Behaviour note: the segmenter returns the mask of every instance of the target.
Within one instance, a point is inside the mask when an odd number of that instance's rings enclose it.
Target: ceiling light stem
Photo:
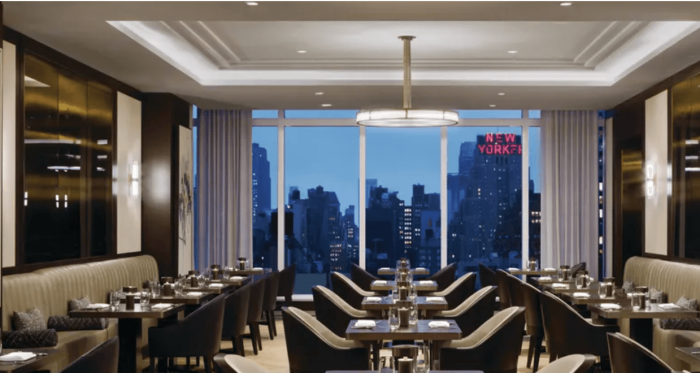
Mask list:
[[[413,36],[402,36],[398,37],[403,41],[403,107],[405,109],[410,109],[412,105],[411,96],[411,41],[416,38]]]

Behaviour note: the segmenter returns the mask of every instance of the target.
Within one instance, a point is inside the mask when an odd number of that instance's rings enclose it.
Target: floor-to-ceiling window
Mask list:
[[[541,134],[540,127],[529,127],[529,151],[528,206],[528,228],[529,236],[528,241],[529,253],[529,257],[533,258],[539,262],[541,258],[541,224],[542,220],[541,211],[541,181],[540,134]]]
[[[252,134],[253,147],[252,164],[252,190],[253,196],[252,200],[253,226],[253,263],[256,267],[277,268],[277,255],[276,225],[272,222],[272,214],[277,208],[277,193],[278,131],[276,127],[254,127]]]

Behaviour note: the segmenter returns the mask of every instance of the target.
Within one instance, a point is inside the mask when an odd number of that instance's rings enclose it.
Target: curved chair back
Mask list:
[[[339,337],[314,317],[303,311],[293,307],[282,309],[288,359],[291,373],[324,373],[330,370],[369,370],[369,349],[357,341],[350,341]]]
[[[440,351],[440,370],[479,370],[491,373],[497,373],[516,372],[518,360],[521,351],[523,335],[522,331],[525,323],[524,308],[520,307],[512,307],[498,313],[489,319],[470,335],[460,340],[449,342]]]
[[[263,311],[272,310],[276,309],[276,302],[278,290],[279,280],[279,276],[280,276],[278,272],[272,272],[267,275],[264,279],[265,283],[264,295],[263,300]]]
[[[244,334],[248,318],[248,313],[251,288],[250,286],[243,286],[226,296],[224,319],[222,333],[222,337],[227,338],[235,338]]]
[[[516,277],[512,275],[508,274],[507,279],[511,303],[511,306],[524,307],[525,305],[523,297],[522,289],[523,281]]]
[[[495,271],[483,264],[479,262],[479,278],[481,287],[492,286],[497,286],[497,282],[495,277],[496,275]]]
[[[346,276],[338,272],[332,272],[331,275],[332,288],[335,293],[346,301],[351,306],[360,310],[362,301],[365,296],[377,296],[377,294],[373,292],[368,292],[363,290],[356,284]]]
[[[214,362],[222,373],[268,373],[267,370],[255,362],[242,356],[219,354],[214,357]]]
[[[113,337],[89,351],[80,357],[62,370],[61,373],[80,373],[89,372],[114,373],[118,373],[119,351],[119,337]]]
[[[497,292],[496,286],[488,286],[481,289],[472,295],[454,309],[442,311],[435,314],[434,318],[439,319],[454,319],[462,332],[462,336],[469,335],[489,319],[493,316],[493,308]]]
[[[540,373],[587,373],[591,367],[595,364],[596,360],[595,356],[578,354],[574,355],[570,355],[557,360],[551,363],[546,367],[538,372]]]
[[[474,293],[474,291],[476,280],[476,273],[471,272],[462,276],[455,281],[443,291],[433,293],[434,296],[444,296],[448,304],[448,308],[452,309],[457,307]]]
[[[457,263],[452,263],[445,267],[440,270],[428,278],[428,280],[436,281],[438,287],[437,291],[443,291],[448,287],[455,281],[455,277],[457,268]]]
[[[296,269],[297,265],[295,263],[279,272],[278,287],[277,295],[285,298],[285,303],[287,307],[292,307],[292,296],[294,292],[295,281],[296,273]]]
[[[502,310],[511,307],[512,303],[511,304],[510,285],[508,277],[509,275],[508,273],[500,269],[496,270],[496,279],[497,285],[499,292],[500,304]]]
[[[540,302],[540,292],[538,289],[527,283],[522,283],[521,286],[526,314],[526,320],[527,334],[533,337],[544,336],[544,331]]]
[[[351,268],[351,277],[352,281],[365,291],[371,291],[371,283],[376,280],[379,280],[379,278],[373,275],[354,263],[352,263]]]
[[[571,272],[570,272],[572,277],[575,277],[577,272],[580,270],[586,270],[586,262],[581,262],[571,267]]]
[[[620,333],[608,333],[607,337],[609,346],[609,350],[612,370],[615,373],[669,373],[674,370],[649,350],[635,341],[627,337]]]
[[[266,277],[255,281],[245,286],[250,288],[249,306],[248,310],[247,321],[249,323],[257,323],[259,320],[262,313],[265,294]]]
[[[344,337],[347,327],[352,319],[359,319],[370,318],[370,314],[366,311],[356,309],[351,306],[336,294],[330,290],[322,286],[314,286],[312,289],[316,318],[324,325],[340,337]]]

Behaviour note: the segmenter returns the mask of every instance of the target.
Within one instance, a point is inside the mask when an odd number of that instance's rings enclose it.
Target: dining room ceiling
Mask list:
[[[252,7],[243,2],[139,2],[37,2],[5,3],[4,24],[144,92],[172,92],[204,108],[284,108],[315,109],[329,103],[334,110],[399,106],[401,98],[401,46],[398,35],[416,35],[412,45],[415,106],[464,109],[608,109],[682,69],[700,60],[700,5],[696,3],[654,2],[573,2],[571,6],[562,6],[557,2],[260,2]]]

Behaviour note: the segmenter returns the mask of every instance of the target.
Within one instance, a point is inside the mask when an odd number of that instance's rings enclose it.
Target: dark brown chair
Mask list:
[[[595,325],[585,319],[573,308],[554,295],[548,292],[540,292],[540,300],[547,350],[550,354],[550,362],[557,358],[573,354],[591,354],[596,356],[607,357],[608,353],[607,339],[606,334],[619,331],[618,325]]]
[[[290,373],[324,373],[330,370],[369,370],[369,351],[367,347],[358,341],[352,341],[339,337],[315,318],[307,313],[294,307],[288,308],[284,307],[282,311],[286,345],[289,362]]]
[[[277,296],[282,297],[287,307],[292,307],[292,298],[294,291],[296,272],[296,262],[290,266],[286,268],[279,272],[278,287]]]
[[[496,275],[495,271],[483,264],[479,262],[479,278],[481,287],[493,286],[497,286]]]
[[[582,355],[579,354],[575,355],[571,355],[561,358],[550,364],[538,373],[588,373],[591,367],[595,364],[596,360],[595,356],[589,355]],[[537,370],[533,370],[533,372],[537,372]],[[250,373],[254,373],[252,370]]]
[[[470,272],[462,276],[454,282],[443,291],[434,292],[429,294],[431,296],[440,296],[445,297],[449,308],[453,309],[457,307],[474,293],[475,289],[476,277],[475,273]]]
[[[371,291],[371,283],[376,280],[379,280],[379,278],[373,275],[354,263],[352,263],[351,270],[351,277],[352,281],[356,284],[362,289],[366,291]]]
[[[627,337],[620,333],[609,333],[607,336],[612,371],[615,373],[669,373],[674,370],[660,359],[652,352],[635,341]]]
[[[213,358],[219,351],[225,308],[225,295],[219,295],[213,300],[203,305],[185,318],[167,326],[148,329],[148,336],[151,373],[156,373],[156,359],[173,357],[200,356],[204,357],[205,371],[211,373],[212,369]]]
[[[542,342],[544,338],[544,330],[540,302],[540,290],[527,283],[522,283],[522,291],[526,313],[526,329],[527,333],[530,337],[529,349],[528,354],[527,367],[530,368],[534,355],[533,373],[538,371]]]
[[[89,351],[80,357],[62,370],[61,373],[82,373],[89,372],[114,373],[118,373],[119,351],[119,341],[118,337],[113,337]]]
[[[480,370],[486,373],[516,373],[518,359],[522,345],[524,322],[525,324],[524,307],[512,307],[497,313],[467,337],[445,343],[440,350],[440,369],[444,371],[455,370]]]
[[[581,262],[571,267],[571,276],[575,278],[576,275],[579,270],[586,270],[586,262]]]
[[[510,283],[508,277],[511,275],[499,268],[496,272],[496,279],[497,285],[499,292],[499,297],[501,308],[502,310],[511,307]]]
[[[377,293],[363,290],[351,280],[344,275],[338,272],[333,272],[331,275],[332,288],[335,293],[342,298],[351,306],[357,309],[361,309],[361,304],[364,297],[369,296],[381,296]]]
[[[277,334],[274,312],[276,307],[279,279],[279,272],[273,272],[264,277],[265,285],[265,294],[263,300],[262,312],[266,319],[258,321],[258,325],[266,325],[268,328],[270,340],[274,340],[274,338]]]
[[[427,280],[432,280],[437,282],[438,287],[437,291],[443,291],[452,284],[455,280],[456,273],[457,267],[457,263],[452,263],[443,268],[428,278]]]
[[[454,319],[457,324],[460,328],[463,336],[469,335],[477,329],[484,323],[493,316],[493,305],[495,301],[497,290],[495,286],[488,286],[481,289],[473,294],[458,306],[456,308],[437,312],[433,317],[435,319]]]
[[[250,296],[248,304],[249,305],[247,318],[247,322],[250,332],[251,333],[242,336],[252,340],[254,354],[258,355],[258,350],[262,350],[262,341],[259,323],[262,312],[265,292],[265,278],[262,278],[246,285],[250,287]]]
[[[340,337],[344,337],[347,328],[351,320],[356,319],[368,319],[373,318],[373,315],[366,311],[356,309],[351,306],[336,294],[326,287],[320,286],[314,286],[312,290],[316,317],[321,323]]]
[[[512,275],[508,274],[507,280],[508,284],[511,304],[511,306],[524,307],[525,305],[523,297],[522,286],[525,283],[518,278]]]
[[[237,355],[229,355],[219,354],[214,357],[214,363],[222,373],[269,373],[266,369],[253,361]]]
[[[248,312],[251,286],[244,286],[229,294],[226,298],[225,312],[222,333],[222,338],[230,339],[234,348],[234,352],[242,356],[246,356],[243,341],[243,337],[248,320]]]

